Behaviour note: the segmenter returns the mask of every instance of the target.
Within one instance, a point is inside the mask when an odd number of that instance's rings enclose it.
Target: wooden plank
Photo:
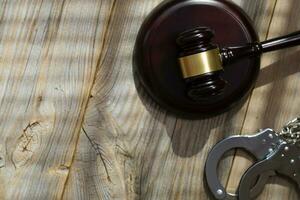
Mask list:
[[[242,133],[254,133],[259,128],[264,128],[268,127],[273,128],[278,132],[286,122],[298,116],[299,116],[299,108],[300,98],[297,94],[299,90],[299,84],[300,78],[299,73],[300,69],[299,65],[300,61],[299,56],[300,48],[293,48],[272,53],[264,56],[262,62],[263,68],[259,77],[256,88],[253,93],[250,103]],[[292,32],[300,29],[300,23],[298,19],[300,15],[299,11],[300,7],[300,2],[296,0],[287,1],[283,0],[278,0],[270,28],[268,37],[272,38]],[[269,185],[268,185],[259,199],[268,199],[277,200],[286,199],[295,200],[299,198],[292,183],[284,179],[276,178],[272,178]],[[239,153],[234,162],[228,185],[228,189],[231,190],[236,187],[240,177],[250,163],[245,159],[240,156],[244,154]]]
[[[12,0],[6,1],[0,0],[0,9],[0,100],[1,125],[0,130],[0,199],[59,199],[62,195],[64,186],[68,176],[80,130],[88,98],[94,79],[102,42],[105,23],[105,16],[111,6],[111,1],[91,0],[80,1],[76,0]]]
[[[219,140],[227,135],[240,132],[246,111],[247,104],[240,110],[233,110],[220,116],[211,119],[191,121],[173,117],[160,108],[148,98],[138,85],[141,94],[137,93],[131,68],[132,53],[135,38],[141,23],[147,15],[161,0],[142,0],[138,1],[130,0],[124,1],[116,0],[115,6],[102,54],[99,69],[95,83],[92,90],[92,96],[89,102],[80,139],[78,148],[64,195],[64,199],[202,199],[208,199],[207,192],[204,188],[203,175],[204,161],[211,147]],[[256,25],[260,34],[264,38],[267,32],[264,24],[269,24],[275,1],[237,1],[252,17],[256,17]],[[225,184],[226,183],[231,162],[230,158],[224,161],[221,175]],[[258,9],[258,13],[254,12],[254,8]]]

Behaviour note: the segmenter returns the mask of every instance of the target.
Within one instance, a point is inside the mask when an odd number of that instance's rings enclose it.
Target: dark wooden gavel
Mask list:
[[[214,35],[212,30],[206,27],[198,27],[181,33],[177,39],[177,43],[181,49],[179,60],[183,76],[187,85],[187,93],[188,97],[195,101],[205,101],[213,96],[221,95],[227,84],[226,80],[222,79],[221,76],[225,66],[234,62],[242,58],[254,56],[260,56],[264,53],[294,46],[300,45],[300,31],[295,32],[285,36],[261,42],[257,42],[244,45],[245,46],[229,47],[220,49],[217,45],[210,43]]]

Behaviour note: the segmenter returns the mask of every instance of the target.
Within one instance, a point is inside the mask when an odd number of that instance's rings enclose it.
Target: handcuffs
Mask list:
[[[296,118],[285,125],[281,132],[277,133],[271,129],[260,130],[257,134],[250,136],[234,136],[227,138],[215,145],[209,154],[206,161],[205,170],[206,179],[208,187],[216,200],[248,200],[253,199],[259,195],[263,190],[269,178],[278,174],[287,176],[296,183],[300,188],[300,118]],[[224,154],[233,149],[242,149],[251,154],[255,157],[256,161],[245,173],[242,177],[238,189],[237,194],[229,194],[222,185],[217,174],[218,164]]]

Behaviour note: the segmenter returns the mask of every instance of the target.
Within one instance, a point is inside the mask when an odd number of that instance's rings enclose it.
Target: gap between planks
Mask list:
[[[101,65],[101,61],[104,56],[103,54],[103,50],[105,46],[106,37],[107,37],[111,21],[115,8],[116,0],[112,0],[113,2],[110,10],[107,24],[104,27],[104,36],[102,42],[101,48],[98,60],[96,66],[95,72],[94,73],[93,82],[89,90],[88,95],[89,97],[84,107],[83,118],[82,118],[78,136],[76,140],[76,144],[69,169],[70,169],[68,175],[66,179],[63,187],[63,191],[61,195],[60,199],[63,199],[67,185],[69,180],[70,174],[74,161],[77,150],[79,144],[81,131],[83,128],[84,120],[88,105],[91,98],[91,92],[96,81],[97,75],[98,72]],[[98,19],[99,21],[99,16],[100,12],[99,10]],[[85,135],[88,139],[89,139],[87,135]],[[98,29],[98,28],[99,27],[95,28]]]

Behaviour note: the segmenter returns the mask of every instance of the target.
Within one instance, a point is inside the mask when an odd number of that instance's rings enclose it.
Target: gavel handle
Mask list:
[[[229,64],[241,58],[256,56],[259,56],[264,53],[268,52],[282,49],[295,46],[300,45],[300,31],[299,31],[280,37],[268,40],[265,41],[260,43],[261,42],[252,43],[242,46],[232,47],[222,48],[220,53],[222,59],[223,65]]]
[[[300,45],[300,31],[299,31],[280,37],[268,40],[261,43],[262,51],[263,52],[268,52],[282,49],[295,46]]]

